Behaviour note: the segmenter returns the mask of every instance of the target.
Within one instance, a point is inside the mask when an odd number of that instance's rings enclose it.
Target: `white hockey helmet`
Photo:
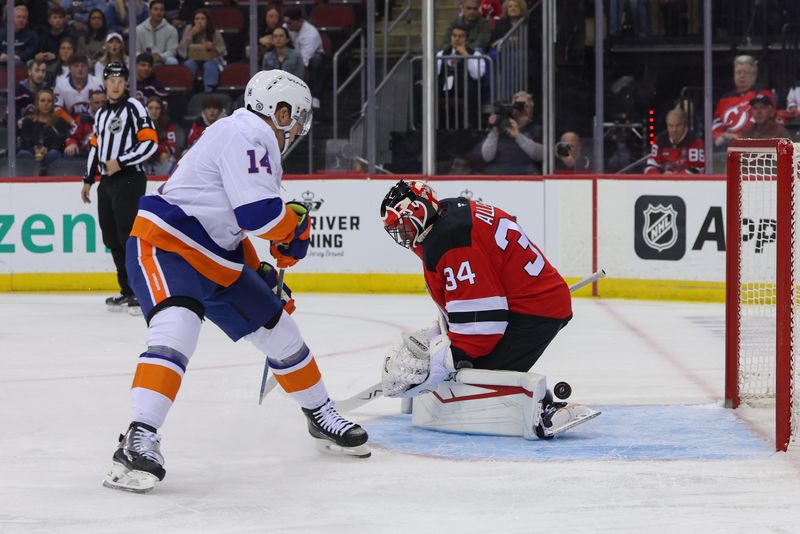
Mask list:
[[[306,83],[296,76],[288,72],[280,70],[270,70],[257,72],[247,84],[244,97],[245,108],[249,110],[270,118],[275,126],[287,134],[297,124],[301,125],[300,135],[306,135],[310,129],[312,121],[312,100],[310,91]],[[279,126],[275,118],[277,107],[281,101],[289,105],[292,122],[286,126]]]

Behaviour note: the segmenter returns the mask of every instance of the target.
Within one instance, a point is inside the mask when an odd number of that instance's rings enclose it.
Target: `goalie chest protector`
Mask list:
[[[572,316],[571,297],[566,282],[516,223],[515,218],[499,208],[464,198],[451,198],[440,201],[440,217],[421,244],[425,279],[429,292],[441,309],[445,311],[447,301],[506,297],[509,312],[551,318],[564,319]]]

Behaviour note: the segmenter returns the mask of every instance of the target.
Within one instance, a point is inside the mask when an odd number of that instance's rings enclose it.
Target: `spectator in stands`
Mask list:
[[[163,100],[167,97],[167,92],[162,82],[158,80],[153,72],[153,58],[151,54],[147,53],[141,53],[136,58],[136,78],[137,82],[136,86],[137,90],[135,97],[145,106],[151,97],[158,97]]]
[[[513,95],[511,116],[503,124],[497,114],[492,114],[488,120],[491,129],[481,146],[481,158],[490,165],[485,170],[485,174],[510,175],[537,174],[541,172],[540,164],[543,158],[543,146],[535,140],[540,134],[533,122],[534,105],[532,96],[528,93],[522,91]]]
[[[776,112],[774,103],[771,98],[763,94],[759,94],[752,99],[750,103],[754,125],[744,136],[753,139],[790,138],[789,133],[783,125],[775,121]]]
[[[126,65],[128,64],[128,57],[126,53],[123,37],[119,33],[113,32],[107,35],[103,54],[97,60],[94,65],[93,75],[100,80],[103,80],[103,72],[106,65],[111,62],[119,62]]]
[[[464,0],[461,5],[463,13],[451,22],[446,31],[440,47],[445,48],[449,47],[452,29],[457,25],[465,29],[467,36],[467,42],[468,46],[481,52],[487,52],[490,46],[491,32],[491,26],[485,19],[481,18],[479,10],[480,6],[480,0]]]
[[[320,107],[319,97],[323,91],[325,62],[323,43],[318,29],[305,20],[303,8],[299,6],[288,6],[284,12],[284,22],[289,31],[290,39],[302,56],[304,65],[309,70],[309,88],[312,94],[312,105],[315,109]]]
[[[273,48],[272,37],[272,33],[275,28],[280,27],[282,18],[280,10],[276,5],[272,4],[266,10],[262,23],[259,28],[259,57],[262,57]]]
[[[51,162],[61,157],[65,141],[70,130],[70,124],[56,114],[54,108],[54,95],[52,89],[43,89],[36,93],[33,113],[23,120],[19,138],[17,157],[22,158],[33,158],[40,163],[42,169],[46,168]]]
[[[555,162],[555,172],[558,174],[583,173],[591,172],[591,161],[584,153],[581,139],[577,133],[570,131],[563,133],[555,147],[555,150],[557,158]]]
[[[752,126],[752,120],[750,102],[757,95],[766,95],[774,102],[775,98],[771,91],[762,87],[757,83],[758,73],[757,63],[753,57],[748,55],[740,55],[734,59],[734,90],[723,95],[717,105],[713,121],[712,132],[715,148],[725,148],[730,141],[742,137]]]
[[[59,44],[58,56],[55,62],[47,66],[47,81],[49,86],[54,87],[58,77],[67,75],[69,71],[69,63],[71,59],[75,54],[75,46],[71,38],[64,38]]]
[[[109,31],[116,32],[128,37],[129,27],[128,0],[109,0],[107,5],[104,10],[107,24]],[[148,16],[148,6],[144,0],[135,0],[136,10],[136,22],[137,26],[145,22]]]
[[[89,14],[87,30],[79,36],[77,43],[77,52],[86,56],[90,62],[90,68],[94,68],[94,63],[104,52],[106,38],[109,33],[106,23],[106,18],[102,9],[93,9]]]
[[[39,41],[36,32],[28,27],[28,8],[23,5],[16,5],[14,11],[15,64],[19,66],[25,66],[27,61],[33,58],[39,48]],[[9,60],[6,52],[8,45],[6,35],[6,27],[4,23],[0,31],[0,63],[5,63]]]
[[[215,29],[213,23],[210,19],[208,9],[198,9],[194,14],[192,26],[186,28],[177,50],[179,56],[185,59],[184,64],[192,71],[193,77],[198,69],[202,65],[204,91],[209,92],[216,88],[219,84],[220,73],[226,63],[225,58],[227,52],[225,43],[219,30]]]
[[[440,118],[439,127],[447,129],[461,129],[470,128],[470,124],[478,117],[480,101],[478,97],[479,87],[479,82],[486,70],[485,60],[481,59],[461,59],[452,57],[447,59],[440,59],[436,61],[438,84],[440,88]],[[446,49],[436,52],[437,59],[445,56],[456,56],[460,57],[481,56],[480,52],[468,46],[466,28],[457,24],[451,28],[450,44]]]
[[[73,157],[79,156],[84,157],[88,156],[90,145],[89,145],[93,132],[94,119],[97,112],[106,102],[106,94],[102,91],[94,91],[90,96],[89,109],[77,115],[69,136],[66,141],[64,152],[64,156]]]
[[[688,128],[688,118],[684,110],[679,107],[670,111],[666,117],[667,131],[659,135],[651,148],[651,152],[646,164],[645,173],[652,174],[658,173],[669,174],[702,174],[705,170],[705,149],[704,142],[693,134]]]
[[[193,20],[194,13],[205,6],[204,0],[182,0],[177,16],[170,21],[173,26],[180,31],[180,30],[184,28],[188,22]]]
[[[501,17],[502,9],[500,0],[480,0],[479,12],[480,16],[492,25],[495,21]]]
[[[16,90],[16,120],[20,120],[34,110],[34,96],[38,91],[49,87],[46,80],[46,65],[44,61],[39,61],[35,59],[30,59],[27,64],[28,74],[27,78],[18,83]]]
[[[187,140],[187,150],[195,143],[206,128],[225,115],[223,104],[219,98],[214,96],[208,96],[203,100],[202,105],[201,116],[193,122]]]
[[[146,105],[148,113],[154,125],[158,139],[158,150],[154,156],[144,164],[145,173],[149,175],[168,176],[172,171],[176,164],[177,152],[177,141],[175,124],[171,122],[164,108],[163,101],[158,96],[153,96],[148,99]]]
[[[61,6],[56,6],[49,9],[48,14],[48,26],[42,29],[39,38],[39,52],[33,57],[38,60],[43,61],[49,64],[56,61],[61,40],[68,38],[75,40],[73,34],[66,25],[66,12]]]
[[[645,39],[649,37],[650,33],[650,16],[649,9],[651,2],[644,0],[610,0],[608,20],[608,28],[609,34],[614,36],[619,35],[625,30],[629,29],[640,39]],[[627,20],[627,24],[623,23]]]
[[[14,5],[25,5],[28,9],[28,19],[29,27],[36,32],[47,25],[48,10],[53,4],[48,0],[14,0]],[[2,23],[5,27],[6,20],[5,1],[0,1],[0,11],[2,11]]]
[[[65,9],[69,23],[72,28],[75,32],[81,32],[85,31],[87,27],[89,14],[94,9],[101,9],[105,8],[107,4],[107,0],[60,0],[60,4]],[[59,0],[53,0],[50,4],[57,4]]]
[[[178,34],[176,29],[164,19],[166,9],[164,0],[151,0],[149,7],[149,18],[137,26],[136,32],[137,44],[137,53],[148,52],[152,54],[156,65],[163,64],[178,64],[177,54],[178,40]]]
[[[58,77],[55,84],[56,106],[65,110],[72,118],[89,109],[89,98],[92,92],[103,90],[103,81],[88,73],[88,62],[85,56],[76,54],[71,57],[69,64],[69,74]]]
[[[527,4],[525,0],[507,0],[503,3],[502,16],[495,23],[494,27],[491,34],[491,43],[493,44],[506,35],[516,23],[524,19],[527,13]]]
[[[795,87],[790,88],[787,95],[786,108],[783,113],[786,118],[794,118],[800,115],[800,81],[795,82]]]
[[[288,32],[285,28],[278,26],[273,31],[272,36],[273,49],[266,53],[263,57],[262,70],[267,70],[280,69],[291,73],[302,79],[304,75],[305,68],[300,53],[293,48],[289,36]]]

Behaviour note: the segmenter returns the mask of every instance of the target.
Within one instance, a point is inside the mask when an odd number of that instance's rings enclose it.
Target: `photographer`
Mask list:
[[[531,94],[521,91],[514,95],[510,104],[496,104],[494,114],[487,119],[491,129],[481,145],[481,158],[488,163],[485,174],[511,175],[532,174],[539,174],[541,170],[539,164],[543,158],[543,146],[533,139],[539,135],[539,130],[533,123],[534,104]]]
[[[555,163],[555,172],[559,174],[591,172],[591,163],[589,158],[583,154],[583,149],[581,140],[577,133],[571,131],[567,131],[562,134],[559,141],[555,146],[555,153],[558,158]]]

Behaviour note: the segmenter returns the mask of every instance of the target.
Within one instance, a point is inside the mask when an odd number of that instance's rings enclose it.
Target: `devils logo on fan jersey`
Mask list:
[[[750,106],[749,102],[742,102],[724,111],[722,122],[727,131],[733,133],[738,133],[744,131],[750,124],[751,119]]]
[[[760,88],[756,87],[744,93],[740,94],[734,91],[726,94],[720,98],[715,111],[713,123],[713,135],[715,140],[725,133],[732,133],[741,135],[747,132],[753,125],[750,108],[750,100],[759,95],[764,95],[770,98],[774,102],[774,96],[770,90]]]

